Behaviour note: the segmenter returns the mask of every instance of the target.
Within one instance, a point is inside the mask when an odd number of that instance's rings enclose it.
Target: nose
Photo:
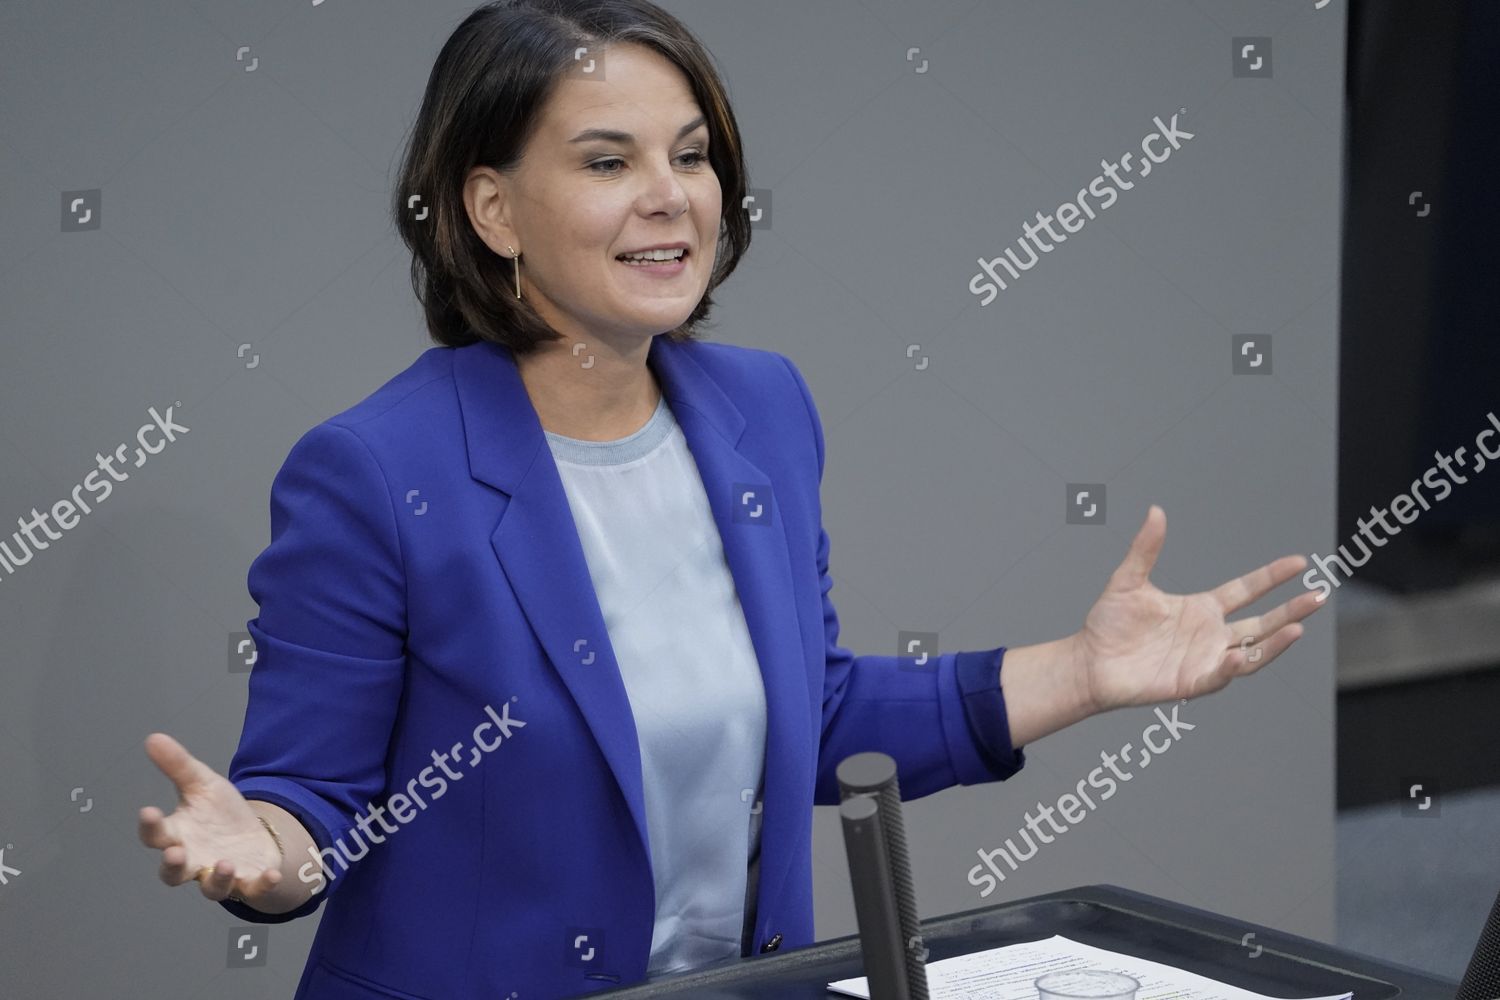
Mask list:
[[[682,213],[688,206],[688,196],[681,179],[669,164],[653,171],[645,183],[645,187],[640,200],[649,212],[666,212],[669,216],[674,218]]]

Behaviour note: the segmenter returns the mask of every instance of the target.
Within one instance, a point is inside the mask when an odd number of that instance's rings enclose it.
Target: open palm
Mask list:
[[[178,741],[163,733],[153,733],[144,744],[149,758],[177,786],[178,806],[169,816],[153,805],[141,808],[138,819],[140,840],[146,846],[162,850],[159,878],[173,887],[194,880],[200,869],[212,866],[215,871],[200,883],[204,895],[217,900],[231,893],[252,904],[270,892],[281,879],[281,860],[278,848],[236,786],[187,751]]]
[[[1167,594],[1148,581],[1165,538],[1165,512],[1153,504],[1125,557],[1088,614],[1078,638],[1081,674],[1094,709],[1101,710],[1197,697],[1224,688],[1234,677],[1252,673],[1276,658],[1302,634],[1300,621],[1324,605],[1313,592],[1301,594],[1262,615],[1229,621],[1225,617],[1251,603],[1300,572],[1307,563],[1301,555],[1287,555],[1211,590],[1187,595]]]

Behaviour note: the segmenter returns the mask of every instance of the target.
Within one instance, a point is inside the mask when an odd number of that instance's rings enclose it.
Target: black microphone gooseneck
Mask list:
[[[923,943],[907,853],[895,760],[880,752],[863,752],[846,757],[835,770],[841,793],[840,808],[862,949],[871,1000],[929,1000],[925,966],[927,951]]]
[[[1500,997],[1500,895],[1497,895],[1458,990],[1457,1000],[1493,1000]]]

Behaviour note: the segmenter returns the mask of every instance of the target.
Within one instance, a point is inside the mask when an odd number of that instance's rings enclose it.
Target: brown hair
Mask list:
[[[722,82],[706,49],[678,19],[647,0],[496,0],[472,11],[444,43],[431,71],[421,106],[407,141],[392,206],[397,231],[412,253],[411,280],[433,341],[451,348],[488,339],[522,354],[561,336],[527,302],[514,297],[511,261],[493,252],[474,231],[463,202],[463,182],[473,165],[486,165],[503,172],[517,164],[545,103],[560,80],[576,69],[576,51],[582,46],[596,54],[613,42],[648,45],[682,70],[705,117],[710,136],[708,159],[721,185],[723,206],[714,271],[703,296],[685,322],[667,334],[677,340],[692,339],[714,305],[710,293],[733,272],[750,243],[750,221],[743,200],[748,186],[738,127]]]

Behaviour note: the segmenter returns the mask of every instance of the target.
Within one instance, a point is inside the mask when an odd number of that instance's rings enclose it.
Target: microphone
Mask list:
[[[901,801],[895,760],[882,752],[862,752],[843,759],[835,770],[841,793],[840,810],[865,967],[871,1000],[929,1000],[925,963],[928,951],[923,943],[916,908],[900,805]]]
[[[1457,1000],[1492,1000],[1500,996],[1500,895],[1497,895],[1458,990]]]

